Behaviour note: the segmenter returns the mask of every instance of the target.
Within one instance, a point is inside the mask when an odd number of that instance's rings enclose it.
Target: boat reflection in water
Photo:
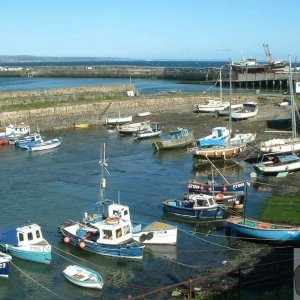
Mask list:
[[[240,175],[244,173],[243,167],[231,159],[230,161],[214,161],[214,166],[226,177],[232,177],[236,175]],[[194,158],[193,161],[193,169],[192,171],[196,177],[204,176],[208,176],[211,175],[211,166],[212,166],[210,161],[205,161]]]

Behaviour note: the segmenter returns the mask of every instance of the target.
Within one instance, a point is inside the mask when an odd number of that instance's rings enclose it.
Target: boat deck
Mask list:
[[[161,230],[166,230],[174,228],[174,226],[172,225],[160,222],[156,222],[152,223],[147,226],[146,226],[144,230],[150,231]]]

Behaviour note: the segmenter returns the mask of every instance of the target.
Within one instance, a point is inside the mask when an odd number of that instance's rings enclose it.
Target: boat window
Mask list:
[[[103,239],[112,239],[112,231],[110,230],[103,230]]]
[[[213,199],[210,199],[208,200],[211,206],[215,204],[214,203]]]
[[[24,241],[24,237],[22,233],[19,233],[19,240],[20,242]]]
[[[29,232],[27,235],[28,240],[33,240],[33,236],[32,232]]]
[[[197,201],[197,206],[209,206],[206,200],[202,199],[198,200]]]
[[[41,237],[40,232],[38,229],[36,232],[36,237],[39,238]]]
[[[116,230],[116,237],[118,238],[122,237],[122,229],[120,228]]]
[[[128,225],[124,226],[123,229],[124,235],[126,235],[130,233],[130,226]]]
[[[128,215],[128,210],[126,210],[122,213],[124,213],[124,216]]]

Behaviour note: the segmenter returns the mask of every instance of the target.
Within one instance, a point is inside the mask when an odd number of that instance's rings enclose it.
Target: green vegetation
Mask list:
[[[273,197],[269,198],[263,206],[262,211],[261,219],[268,222],[277,223],[297,225],[300,225],[300,197],[281,197]]]
[[[23,103],[19,104],[3,105],[0,108],[1,112],[17,111],[35,109],[40,109],[52,107],[56,107],[70,105],[75,105],[92,103],[102,101],[115,101],[120,100],[123,96],[119,94],[109,94],[104,96],[102,95],[100,96],[96,99],[91,99],[87,97],[81,96],[80,95],[77,99],[57,100],[41,102]]]

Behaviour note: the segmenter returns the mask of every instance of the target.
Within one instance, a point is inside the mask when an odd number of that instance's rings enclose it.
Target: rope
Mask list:
[[[19,271],[28,278],[36,284],[47,291],[48,292],[61,299],[65,299],[65,297],[61,296],[54,292],[49,289],[40,283],[35,280],[30,276],[22,270],[16,265],[12,262],[10,263]]]

